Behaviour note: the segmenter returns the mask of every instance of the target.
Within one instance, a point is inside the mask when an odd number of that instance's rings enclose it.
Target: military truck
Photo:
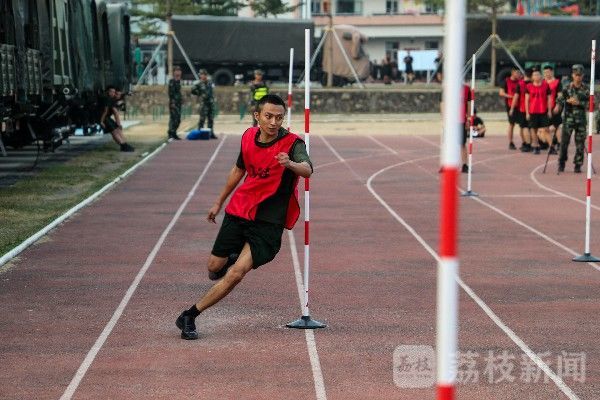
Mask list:
[[[271,81],[286,80],[289,72],[289,48],[295,48],[294,65],[294,76],[298,77],[304,69],[304,29],[310,29],[314,33],[314,23],[308,20],[272,19],[200,16],[173,16],[172,21],[174,31],[196,69],[206,68],[216,85],[230,85],[234,83],[235,75],[242,75],[244,82],[253,79],[253,71],[258,68],[263,69],[265,73],[265,79]],[[175,45],[174,61],[183,68],[184,78],[193,79],[182,54]]]
[[[18,148],[35,140],[43,142],[45,148],[55,148],[78,127],[88,130],[97,123],[99,98],[108,85],[114,85],[128,91],[131,79],[131,62],[129,16],[125,3],[110,3],[105,0],[49,0],[45,1],[25,0],[0,0],[0,108],[1,138],[6,145]]]
[[[569,75],[571,65],[577,63],[583,64],[589,73],[591,42],[595,38],[600,44],[600,17],[566,16],[540,17],[507,15],[498,17],[498,35],[522,65],[534,63],[553,63],[557,75]],[[467,53],[468,57],[475,53],[478,49],[491,34],[491,22],[486,16],[474,15],[467,18]],[[497,48],[497,75],[496,84],[501,85],[510,73],[511,61],[503,49]],[[478,71],[490,71],[490,52],[489,48],[478,59]]]

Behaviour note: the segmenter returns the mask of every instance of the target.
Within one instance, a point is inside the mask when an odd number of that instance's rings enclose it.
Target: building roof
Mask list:
[[[332,19],[334,25],[373,26],[394,26],[401,25],[405,26],[416,25],[443,25],[443,19],[440,15],[427,14],[425,15],[385,15],[363,16],[334,16]],[[328,17],[324,16],[314,16],[313,20],[316,26],[324,26],[328,25],[329,21]]]

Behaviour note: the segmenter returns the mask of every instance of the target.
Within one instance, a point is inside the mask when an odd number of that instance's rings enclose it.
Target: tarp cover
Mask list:
[[[600,42],[600,17],[537,17],[515,16],[499,16],[497,33],[519,61],[547,61],[589,64],[592,38]],[[470,16],[467,20],[467,59],[473,54],[491,34],[491,22],[486,16]],[[510,60],[503,50],[497,50],[498,61],[506,61]],[[487,61],[491,60],[489,48],[483,54],[481,58]]]
[[[74,0],[69,2],[70,10],[69,18],[71,25],[70,29],[71,53],[75,70],[75,86],[81,92],[93,92],[94,90],[97,73],[95,66],[95,56],[93,46],[93,25],[90,0]]]
[[[367,37],[359,32],[355,27],[347,25],[338,25],[333,27],[342,45],[347,56],[360,79],[364,79],[368,77],[370,69],[370,63],[368,55],[365,53],[362,45],[367,41]],[[346,60],[338,43],[333,34],[328,34],[322,49],[323,56],[322,67],[323,71],[328,72],[332,70],[334,75],[341,76],[354,81],[354,76]]]
[[[272,63],[285,64],[289,63],[289,48],[295,48],[295,63],[304,62],[304,28],[310,28],[312,38],[313,22],[306,20],[294,20],[228,17],[194,16],[173,16],[172,22],[174,32],[191,60],[196,63],[220,63],[225,64],[248,63]],[[174,45],[174,57],[177,63],[184,63],[184,58],[176,45]]]

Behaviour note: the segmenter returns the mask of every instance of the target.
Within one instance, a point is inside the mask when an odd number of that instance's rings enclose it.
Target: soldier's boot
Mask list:
[[[565,168],[565,163],[564,161],[560,161],[558,165],[558,170],[559,174],[560,172],[564,172]]]
[[[574,168],[574,172],[576,173],[580,173],[582,172],[581,170],[581,166],[580,164],[576,164]]]

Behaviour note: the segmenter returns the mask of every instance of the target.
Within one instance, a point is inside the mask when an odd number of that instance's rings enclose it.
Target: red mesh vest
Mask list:
[[[301,139],[296,135],[290,132],[268,147],[260,147],[255,144],[255,136],[260,128],[254,127],[249,129],[242,135],[241,146],[242,156],[246,170],[246,177],[243,182],[234,192],[225,210],[228,214],[249,220],[255,220],[257,210],[260,203],[275,194],[281,183],[285,168],[281,166],[275,156],[281,152],[289,153],[296,140]],[[292,229],[298,219],[300,211],[298,200],[297,184],[299,179],[296,175],[294,182],[294,189],[289,201],[285,224],[285,229]]]

